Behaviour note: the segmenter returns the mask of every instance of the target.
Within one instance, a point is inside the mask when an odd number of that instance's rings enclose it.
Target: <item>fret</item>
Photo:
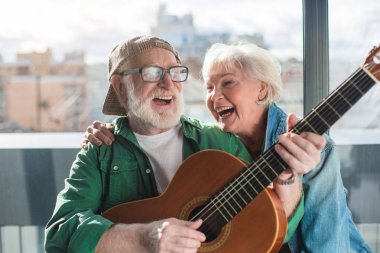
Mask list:
[[[340,95],[341,99],[342,97],[344,101],[346,101],[349,106],[352,107],[352,106],[351,102],[347,100],[343,93],[341,93],[340,89],[339,91],[338,89],[336,93]]]
[[[363,95],[364,94],[369,90],[369,89],[373,87],[373,86],[376,82],[376,79],[373,79],[366,70],[367,69],[360,68],[359,70],[361,77],[360,75],[360,80],[357,81],[359,82],[355,82],[356,87],[360,89]]]
[[[275,149],[269,151],[273,151],[271,152],[273,153],[269,152],[269,155],[275,159],[277,164],[275,164],[277,165],[272,167],[276,168],[277,166],[281,166],[282,171],[278,171],[275,173],[277,177],[281,172],[282,172],[287,169],[287,165],[283,165],[286,164],[278,155],[274,150]]]
[[[234,216],[231,215],[226,208],[222,205],[220,206],[222,207],[226,210],[230,217],[230,219],[229,219],[224,215],[225,213],[221,211],[214,201],[214,199],[211,199],[210,203],[211,201],[211,203],[222,217],[223,217],[226,222],[230,222],[228,221],[234,217]]]
[[[326,123],[325,124],[328,129],[331,125],[327,122],[326,122],[325,118],[321,115],[320,115],[316,109],[312,109],[312,113],[313,111],[317,117],[318,115],[318,119],[322,120],[324,122],[322,123]]]
[[[330,107],[330,108],[332,111],[333,112],[337,115],[335,116],[341,117],[342,115],[336,111],[334,107],[330,104],[328,100],[325,100],[323,103],[329,107]]]
[[[348,81],[352,84],[352,88],[353,87],[358,91],[362,94],[360,95],[364,95],[365,94],[361,91],[362,90],[358,88],[360,87],[357,87],[355,83],[351,80]]]
[[[240,184],[238,185],[240,186],[239,190],[236,190],[236,189],[234,186],[233,188],[235,191],[235,194],[239,196],[240,198],[240,200],[241,198],[246,206],[248,204],[246,200],[240,195],[240,191],[242,188],[245,192],[244,186]],[[240,204],[239,207],[241,208]]]
[[[253,172],[255,171],[251,171],[251,176],[252,174],[253,178],[257,179],[256,180],[256,182],[258,182],[262,188],[263,190],[265,187],[261,182],[256,176],[257,175],[253,174],[252,173]],[[257,167],[256,165],[255,170]]]
[[[257,191],[255,187],[247,180],[248,185],[252,188],[250,189],[253,189],[256,195],[256,197],[259,193],[259,191]]]
[[[270,183],[271,181],[266,174],[267,173],[262,172],[264,171],[259,168],[261,167],[257,167],[257,171],[261,173],[261,174],[265,176],[263,177],[267,179],[266,180]],[[266,162],[267,163],[265,159],[263,159],[265,163]]]
[[[252,200],[258,193],[254,188],[250,183],[248,179],[247,178],[248,175],[244,175],[248,173],[243,173],[242,178],[243,181],[244,179],[244,185],[241,185],[241,188],[245,193],[248,198],[248,202]],[[253,196],[249,193],[247,187],[249,186],[253,189],[254,189],[255,193]],[[248,204],[247,201],[246,203]]]
[[[235,216],[242,208],[239,203],[237,199],[235,198],[236,194],[231,191],[235,190],[236,192],[235,186],[234,188],[232,184],[231,187],[226,188],[226,189],[222,195],[224,199],[222,203],[220,204],[225,205],[226,205],[226,203],[230,206],[235,213]]]
[[[277,177],[281,173],[288,168],[287,164],[276,152],[273,146],[279,143],[276,142],[255,162],[248,166],[249,167],[233,180],[221,191],[212,197],[208,202],[202,215],[202,218],[218,222],[219,224],[228,222]],[[306,131],[322,134],[326,131],[346,112],[376,83],[366,69],[359,68],[356,72],[351,75],[348,79],[315,107],[301,120],[295,125],[291,131],[293,133],[299,134]],[[202,225],[200,230],[209,228]]]
[[[245,172],[244,171],[235,183],[235,181],[231,184],[233,188],[238,189],[237,191],[239,195],[239,196],[243,201],[246,205],[247,204],[259,193],[251,183],[248,177],[250,176],[249,173],[245,173],[248,172],[250,171],[245,171]],[[254,193],[249,193],[251,192],[249,188],[249,187],[254,190]],[[247,196],[245,197],[243,197],[242,194],[245,195]]]
[[[237,197],[240,197],[241,198],[240,194],[237,191],[235,187],[232,187],[233,192],[234,191],[233,193],[229,192],[230,194],[230,196],[229,200],[231,200],[231,199],[236,203],[237,207],[241,210],[242,208],[237,199]],[[235,208],[234,209],[235,211]]]
[[[311,132],[318,133],[318,131],[314,129],[314,128],[309,122],[306,118],[305,118],[303,122],[306,124],[311,128],[309,129],[313,131]]]
[[[264,161],[267,165],[269,169],[271,169],[274,173],[275,174],[277,175],[276,171],[272,168],[272,165],[268,163],[266,159],[261,159],[263,160],[264,160]],[[272,181],[270,179],[267,180]]]
[[[232,211],[236,214],[232,215],[230,216],[232,216],[236,215],[238,212],[233,205],[233,202],[231,200],[235,201],[235,205],[236,203],[236,201],[233,195],[229,192],[226,193],[230,195],[225,195],[224,197],[224,201],[221,203],[226,210],[227,208],[226,203],[230,208],[228,210]]]

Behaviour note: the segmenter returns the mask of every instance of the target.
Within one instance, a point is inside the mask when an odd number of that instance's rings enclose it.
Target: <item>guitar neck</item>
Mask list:
[[[215,210],[216,219],[222,222],[228,223],[237,214],[281,173],[289,167],[275,151],[274,145],[259,157],[259,158],[222,190],[213,197],[211,199],[208,205]],[[302,132],[313,132],[319,134],[323,134],[359,100],[377,81],[363,68],[359,68],[343,83],[309,112],[306,116],[295,125],[291,132],[298,134]]]
[[[302,132],[313,132],[319,134],[323,134],[355,104],[367,91],[375,85],[376,81],[369,75],[365,69],[359,68],[342,84],[316,106],[290,131],[298,134]]]

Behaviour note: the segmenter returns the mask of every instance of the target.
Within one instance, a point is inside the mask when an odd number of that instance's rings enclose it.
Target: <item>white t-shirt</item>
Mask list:
[[[162,193],[166,188],[173,177],[177,169],[182,162],[183,156],[182,152],[183,142],[183,135],[182,131],[181,124],[179,124],[165,132],[155,135],[140,135],[136,133],[135,134],[138,142],[147,155],[150,161],[153,168],[157,185],[158,192]]]

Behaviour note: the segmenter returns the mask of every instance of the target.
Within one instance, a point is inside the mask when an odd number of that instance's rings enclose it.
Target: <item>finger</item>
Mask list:
[[[319,153],[311,143],[307,143],[307,141],[295,134],[288,134],[279,136],[279,141],[280,145],[276,145],[275,148],[278,153],[281,157],[289,166],[292,169],[296,168],[302,170],[305,168],[305,164],[309,164],[311,161],[310,153],[312,155]]]
[[[196,230],[195,227],[197,228],[201,225],[201,221],[198,221],[194,222],[178,220],[175,224],[171,223],[164,228],[163,231],[163,236],[166,232],[168,236],[175,236],[193,239],[204,242],[206,239],[205,235],[201,232]]]
[[[203,221],[200,219],[198,220],[197,220],[193,222],[187,222],[187,224],[190,228],[197,229],[202,225]]]
[[[302,162],[302,158],[307,160],[312,161],[319,163],[320,159],[321,152],[325,144],[325,140],[323,136],[309,132],[300,135],[292,134],[289,135],[290,142],[283,143],[290,153],[292,153],[296,158]]]
[[[304,132],[300,134],[301,137],[308,140],[310,142],[319,150],[322,151],[322,150],[326,144],[326,140],[324,137],[324,136],[310,132]]]
[[[197,250],[201,245],[202,242],[206,239],[204,235],[200,232],[195,230],[194,228],[198,228],[202,223],[200,220],[195,222],[191,222],[178,220],[170,220],[170,222],[164,222],[157,231],[161,234],[159,241],[159,248],[165,251],[170,252],[197,252]]]
[[[295,134],[287,134],[279,137],[279,144],[274,147],[283,160],[288,164],[290,168],[293,172],[298,173],[304,174],[308,172],[316,166],[320,161],[321,151],[315,147],[312,143],[302,137]]]
[[[97,129],[99,129],[103,123],[97,120],[93,121],[93,122],[90,128]]]
[[[114,133],[113,135],[114,130],[113,125],[109,123],[105,123],[107,124],[101,124],[99,129],[103,135],[104,134],[107,138],[107,142],[108,141],[107,145],[110,145],[114,140]]]
[[[114,125],[111,123],[106,123],[105,125],[106,129],[110,131],[112,133],[111,137],[114,138],[113,132],[114,134]]]
[[[290,113],[287,118],[287,132],[288,132],[297,124],[298,120],[298,119],[294,113]]]
[[[87,140],[83,140],[81,144],[81,148],[85,150],[89,149],[88,148],[88,143],[87,145],[88,141]]]
[[[297,173],[301,173],[297,171],[295,171],[295,168],[303,168],[303,166],[296,157],[293,156],[285,147],[280,144],[276,144],[274,148],[279,155],[285,162],[291,170]]]
[[[113,134],[110,129],[114,130],[112,124],[105,124],[99,121],[94,121],[92,125],[88,128],[85,134],[86,138],[88,139],[95,144],[99,146],[103,143],[107,145],[111,145],[114,140],[115,139]]]
[[[296,134],[287,133],[279,136],[279,144],[284,148],[290,153],[296,156],[298,156],[305,153],[304,150],[308,145],[312,146],[314,146],[305,139],[301,137]]]
[[[176,248],[183,248],[194,249],[198,249],[201,245],[201,241],[189,238],[179,237],[175,237],[174,242]]]
[[[89,134],[85,137],[89,140],[88,141],[98,146],[101,146],[103,142],[99,139],[93,134]]]

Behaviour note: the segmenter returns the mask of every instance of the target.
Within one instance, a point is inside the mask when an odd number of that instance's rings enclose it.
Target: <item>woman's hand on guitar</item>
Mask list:
[[[301,174],[305,174],[309,172],[318,165],[321,159],[321,153],[326,143],[325,138],[321,135],[310,132],[304,132],[298,135],[293,133],[289,133],[284,134],[279,137],[279,144],[275,145],[275,150],[288,165],[294,175]],[[288,118],[288,131],[297,123],[298,119],[294,114],[290,114]],[[285,171],[283,177],[289,177],[289,172]],[[281,173],[279,177],[281,180]]]
[[[85,133],[85,136],[81,144],[81,147],[86,150],[87,150],[88,146],[88,142],[90,142],[94,144],[94,145],[101,146],[102,144],[111,145],[114,140],[114,133],[113,135],[114,130],[113,125],[110,123],[105,123],[98,121],[94,121],[87,129]]]
[[[206,238],[204,234],[196,230],[201,226],[202,222],[201,220],[193,222],[170,218],[171,219],[162,220],[153,222],[147,225],[143,234],[143,244],[149,253],[150,252],[166,253],[167,252],[181,252],[196,253],[202,242],[204,242]]]
[[[298,175],[302,175],[308,173],[317,166],[321,159],[321,152],[326,143],[326,141],[323,136],[309,132],[304,132],[299,135],[289,132],[298,121],[297,117],[293,114],[290,114],[288,118],[288,133],[279,136],[279,144],[275,144],[275,150],[288,165],[289,167],[280,174],[274,182],[274,188],[282,203],[287,217],[289,218],[293,213],[297,206],[302,196],[302,184],[299,179]]]

